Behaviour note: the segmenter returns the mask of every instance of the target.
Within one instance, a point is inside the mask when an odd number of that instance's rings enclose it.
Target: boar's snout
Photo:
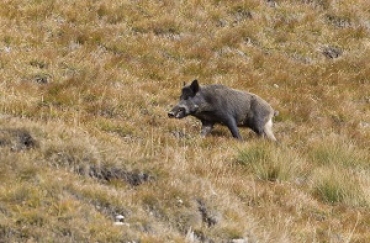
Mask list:
[[[175,107],[168,113],[168,117],[171,118],[175,118],[180,119],[186,116],[187,115],[186,113],[186,109],[183,107],[175,106],[177,107]]]
[[[168,117],[170,118],[174,118],[175,117],[175,113],[173,111],[169,111],[171,112],[168,112]]]

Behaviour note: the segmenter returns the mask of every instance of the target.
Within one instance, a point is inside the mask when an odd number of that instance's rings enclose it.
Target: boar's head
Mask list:
[[[195,80],[189,85],[187,85],[183,87],[179,102],[167,115],[171,118],[175,118],[180,119],[193,114],[198,110],[199,106],[197,103],[198,99],[197,99],[196,95],[199,91],[200,88],[197,80]]]

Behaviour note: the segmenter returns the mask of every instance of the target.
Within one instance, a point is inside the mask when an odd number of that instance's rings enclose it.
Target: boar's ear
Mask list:
[[[195,95],[199,90],[199,85],[197,80],[195,80],[191,83],[190,88],[193,92]]]

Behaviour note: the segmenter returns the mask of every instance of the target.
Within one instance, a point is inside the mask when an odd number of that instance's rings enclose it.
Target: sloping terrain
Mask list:
[[[5,0],[0,6],[0,242],[249,242],[370,242],[370,6],[367,0],[321,0],[275,1],[253,0],[220,1],[216,0],[162,1],[69,1]],[[212,134],[205,138],[199,136],[200,122],[190,117],[180,120],[168,119],[167,113],[178,101],[182,85],[196,79],[202,84],[218,83],[259,94],[280,112],[275,121],[274,130],[279,143],[275,144],[259,138],[248,129],[241,129],[244,142],[235,141],[226,127],[216,126]],[[121,222],[115,222],[118,215],[123,215]]]

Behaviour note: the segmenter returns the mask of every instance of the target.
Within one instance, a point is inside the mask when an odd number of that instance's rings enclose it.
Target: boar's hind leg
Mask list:
[[[259,136],[264,136],[265,134],[265,124],[264,119],[265,118],[256,116],[257,117],[254,117],[253,121],[250,125],[249,123],[251,129]]]
[[[204,137],[212,131],[214,124],[214,123],[208,121],[202,120],[201,136]]]
[[[271,118],[266,122],[265,123],[263,118],[259,118],[261,119],[255,119],[253,126],[251,126],[252,130],[258,134],[258,136],[265,136],[269,139],[273,141],[276,141],[276,139],[272,131],[272,124],[273,126],[272,118]]]
[[[273,133],[272,129],[273,121],[272,123],[272,118],[270,118],[266,124],[264,126],[264,135],[266,135],[268,139],[273,140],[271,141],[276,141],[276,139]]]

